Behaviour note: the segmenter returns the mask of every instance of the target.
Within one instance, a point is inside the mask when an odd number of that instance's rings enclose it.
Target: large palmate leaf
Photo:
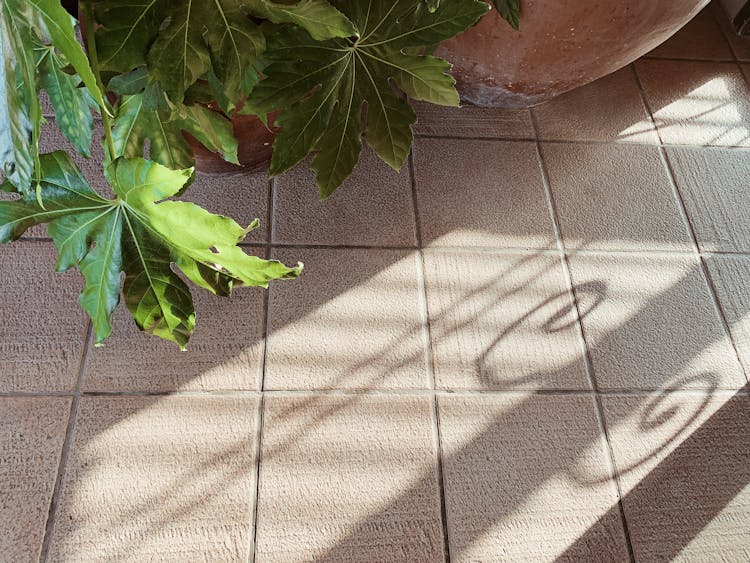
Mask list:
[[[316,38],[345,37],[356,32],[350,21],[325,0],[304,0],[294,3],[265,0],[187,0],[179,2],[167,0],[99,0],[96,5],[96,18],[101,27],[96,34],[102,70],[125,74],[146,63],[153,79],[157,81],[174,103],[181,103],[188,88],[202,78],[213,78],[216,99],[226,100],[221,107],[231,113],[258,80],[258,59],[265,49],[265,36],[251,17],[258,17],[278,23],[293,23],[307,29]]]
[[[60,129],[71,142],[77,151],[83,155],[89,158],[93,132],[93,118],[91,110],[94,103],[87,89],[81,87],[81,78],[76,74],[68,74],[63,70],[67,65],[67,61],[51,46],[36,46],[37,66],[39,74],[39,86],[47,91],[55,112],[56,122]]]
[[[173,263],[196,285],[221,295],[228,295],[234,286],[266,286],[270,280],[298,276],[302,266],[289,268],[278,262],[264,260],[247,254],[237,245],[253,225],[244,229],[229,218],[212,214],[191,203],[166,199],[175,196],[191,176],[193,170],[173,170],[141,158],[118,158],[107,167],[106,174],[117,198],[113,200],[104,199],[95,193],[67,155],[60,151],[41,156],[43,209],[31,194],[12,201],[0,201],[0,243],[17,239],[31,225],[46,223],[59,253],[58,270],[65,270],[78,264],[85,280],[80,302],[92,319],[97,343],[102,342],[111,332],[110,318],[120,299],[120,274],[124,272],[123,292],[126,304],[139,328],[185,347],[194,329],[195,315],[190,289],[173,269]]]
[[[221,153],[226,160],[237,164],[237,141],[233,135],[231,122],[220,114],[198,105],[187,106],[180,104],[177,110],[150,104],[146,93],[140,93],[128,96],[124,96],[114,119],[113,135],[116,157],[143,157],[145,148],[145,140],[149,140],[151,160],[173,169],[190,168],[193,164],[193,153],[182,134],[183,130],[191,134],[210,150]]]
[[[35,18],[31,5],[18,1],[3,1],[0,5],[0,163],[3,173],[16,189],[25,193],[30,189],[38,149],[39,125],[41,110],[36,95],[36,73],[33,54],[34,40],[36,36],[33,29]]]
[[[411,124],[417,119],[409,104],[392,89],[392,80],[411,98],[439,104],[457,106],[459,101],[447,62],[435,57],[416,54],[417,48],[438,43],[473,25],[489,6],[478,0],[452,0],[429,6],[422,0],[347,0],[334,3],[358,28],[357,37],[316,41],[298,27],[285,27],[272,38],[265,56],[270,63],[264,72],[267,76],[254,89],[242,111],[262,115],[277,110],[281,111],[276,123],[282,129],[274,144],[271,173],[279,174],[295,165],[315,148],[318,152],[312,162],[322,197],[331,194],[352,171],[361,152],[362,106],[367,106],[366,129],[368,143],[382,159],[395,169],[400,169],[408,154],[412,139]]]

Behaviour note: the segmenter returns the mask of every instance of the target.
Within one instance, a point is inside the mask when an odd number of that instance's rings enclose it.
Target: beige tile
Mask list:
[[[63,397],[16,398],[2,397],[0,401],[0,485],[0,552],[3,560],[15,562],[30,562],[39,560],[49,507],[52,496],[67,425],[71,400]]]
[[[251,544],[255,484],[253,452],[257,403],[255,398],[201,397],[84,397],[80,403],[73,445],[65,474],[60,504],[51,543],[51,561],[198,561],[245,561]]]
[[[0,271],[4,277],[0,288],[3,322],[0,327],[0,392],[27,391],[72,391],[75,387],[84,346],[87,320],[78,303],[78,295],[84,283],[77,272],[54,273],[57,254],[51,243],[18,241],[8,245],[0,245]]]
[[[646,97],[662,140],[668,144],[682,144],[728,146],[750,146],[750,92],[737,65],[729,63],[659,60],[642,60],[635,64],[644,87]]]
[[[502,395],[498,396],[440,396],[439,405],[448,530],[452,561],[627,561],[624,532],[616,509],[616,494],[610,479],[593,401],[587,396]],[[587,542],[576,542],[585,535]]]
[[[338,561],[354,562],[389,561],[438,562],[443,560],[443,538],[430,403],[427,396],[266,396],[260,476],[257,530],[257,562]]]
[[[564,241],[568,248],[586,248],[612,250],[684,250],[693,248],[687,225],[681,214],[668,173],[657,148],[653,147],[593,144],[554,144],[543,145],[543,153],[558,214]]]
[[[360,161],[352,176],[331,196],[325,200],[320,200],[314,176],[307,161],[277,178],[275,199],[274,242],[292,243],[352,245],[413,246],[415,242],[415,231],[410,178],[407,164],[398,174],[387,166],[369,149],[363,148]]]
[[[269,334],[264,389],[399,388],[427,388],[426,347],[423,316],[417,281],[418,254],[412,252],[344,249],[274,250],[274,257],[279,257],[284,261],[294,257],[306,263],[303,275],[293,283],[275,285],[270,292]]]
[[[415,157],[418,203],[422,237],[424,245],[444,246],[521,247],[545,248],[554,247],[555,241],[534,143],[473,140],[458,141],[454,140],[418,139],[415,144]]]
[[[508,110],[497,108],[483,108],[467,105],[458,108],[441,106],[422,102],[413,102],[419,120],[414,127],[416,135],[482,138],[506,138],[533,139],[535,135],[529,110]]]
[[[750,374],[750,256],[721,256],[715,255],[708,258],[706,262],[724,314],[730,329],[737,351],[744,366],[746,374]]]
[[[261,223],[259,227],[249,233],[243,242],[266,242],[268,238],[268,179],[265,173],[258,173],[226,177],[220,177],[198,174],[194,182],[185,194],[184,199],[195,203],[214,213],[230,217],[245,227],[257,218]]]
[[[499,389],[520,388],[552,389],[589,388],[582,358],[584,354],[569,293],[564,278],[560,258],[555,255],[504,255],[432,251],[425,254],[425,273],[430,320],[435,379],[439,388]]]
[[[196,311],[196,330],[185,352],[181,352],[175,344],[141,332],[122,302],[115,313],[112,336],[100,347],[90,347],[83,387],[90,391],[143,391],[156,392],[180,390],[206,391],[211,390],[257,390],[263,344],[264,290],[259,288],[236,288],[231,298],[218,297],[203,290],[192,287]]]
[[[623,495],[623,504],[636,560],[645,562],[668,561],[747,561],[750,557],[747,532],[750,523],[750,443],[747,439],[750,428],[750,397],[743,396],[688,394],[657,394],[650,397],[604,397],[605,414]]]
[[[733,60],[733,54],[728,43],[725,38],[714,14],[714,9],[710,6],[704,9],[686,25],[668,40],[650,52],[647,56],[652,57],[711,60]]]
[[[750,252],[750,186],[747,180],[750,175],[750,151],[736,149],[732,150],[710,149],[670,148],[667,153],[675,174],[676,180],[695,230],[698,241],[702,250],[716,250]]]
[[[572,276],[583,318],[583,327],[589,348],[596,380],[600,388],[739,388],[746,383],[730,341],[725,332],[697,258],[656,256],[649,257],[626,255],[605,256],[579,255],[571,258]]]
[[[587,85],[562,95],[546,103],[533,108],[541,140],[612,141],[657,144],[659,139],[645,109],[638,84],[631,68],[627,67],[621,70]]]

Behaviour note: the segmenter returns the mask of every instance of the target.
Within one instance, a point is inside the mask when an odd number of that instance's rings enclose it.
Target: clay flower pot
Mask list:
[[[266,171],[270,163],[272,152],[272,144],[279,129],[268,128],[255,116],[235,114],[231,119],[235,136],[238,142],[238,158],[240,166],[225,161],[220,154],[209,151],[195,139],[187,133],[183,133],[193,151],[197,171],[204,174],[229,176]],[[276,114],[272,113],[268,117],[269,125],[274,122]]]
[[[466,102],[485,107],[523,108],[532,106],[620,69],[662,43],[695,16],[710,0],[521,0],[521,31],[515,31],[493,10],[487,13],[475,27],[444,43],[437,49],[436,54],[452,62],[458,90]]]

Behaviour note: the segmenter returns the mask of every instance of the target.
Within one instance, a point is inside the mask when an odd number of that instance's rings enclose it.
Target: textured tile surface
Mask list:
[[[514,395],[510,396],[439,397],[439,404],[448,529],[452,561],[628,561],[624,535],[618,513],[609,511],[617,500],[608,472],[593,402],[590,397]],[[575,541],[592,527],[596,530],[584,545]]]
[[[583,348],[575,324],[575,315],[558,256],[473,254],[438,251],[432,251],[425,254],[425,273],[430,320],[435,379],[439,388],[499,389],[520,388],[588,388],[583,362]]]
[[[534,139],[534,130],[529,110],[500,110],[492,108],[482,108],[468,105],[458,108],[440,106],[416,101],[414,105],[418,118],[413,130],[418,135],[455,137],[486,138],[509,138]]]
[[[313,173],[309,168],[309,162],[305,161],[276,180],[274,242],[291,243],[395,246],[413,246],[415,242],[415,230],[408,164],[398,173],[394,172],[369,149],[363,148],[359,166],[348,180],[331,196],[324,201],[320,201]]]
[[[750,91],[739,69],[735,64],[727,63],[657,60],[644,60],[637,63],[636,67],[644,88],[646,97],[660,135],[664,143],[727,146],[750,146]]]
[[[724,36],[715,16],[715,10],[714,6],[708,6],[679,31],[668,40],[650,52],[647,56],[654,57],[676,58],[708,60],[733,60],[733,54],[728,42]]]
[[[719,1],[714,0],[711,5],[712,10],[714,11],[715,17],[721,28],[736,58],[741,61],[750,61],[750,38],[739,36],[732,27],[730,18],[726,14]]]
[[[648,118],[637,82],[631,68],[627,67],[592,83],[562,95],[533,109],[541,140],[611,141],[656,144],[660,141],[654,127]]]
[[[721,306],[728,324],[739,355],[744,365],[746,374],[750,373],[750,256],[711,256],[706,261]]]
[[[746,439],[750,431],[750,397],[721,395],[713,398],[702,395],[673,394],[648,397],[604,397],[605,413],[623,494],[623,504],[637,561],[745,561],[750,559],[750,545],[746,539],[750,521],[750,442]]]
[[[147,391],[257,389],[263,343],[263,288],[237,288],[231,298],[217,297],[197,288],[193,292],[196,309],[196,330],[185,352],[181,352],[176,344],[147,335],[138,329],[129,313],[122,304],[115,313],[112,335],[101,348],[90,347],[84,381],[84,389],[98,391]]]
[[[534,143],[473,140],[457,142],[453,140],[418,139],[414,146],[418,202],[422,238],[424,245],[443,246],[526,247],[543,248],[554,246],[554,238]]]
[[[28,562],[37,561],[40,554],[49,507],[57,474],[59,460],[65,436],[71,400],[67,398],[19,398],[1,397],[0,402],[0,552],[3,560],[15,562]]]
[[[443,560],[443,539],[436,468],[437,460],[433,445],[430,400],[425,396],[360,396],[322,396],[266,397],[265,402],[264,431],[260,471],[256,561],[263,563],[270,561],[413,561],[438,562]]]
[[[667,153],[675,174],[676,181],[684,200],[702,250],[750,252],[750,185],[747,180],[750,175],[750,150],[735,149],[731,150],[686,148],[668,148]]]
[[[543,145],[543,153],[556,206],[563,238],[567,248],[584,248],[610,250],[688,250],[693,247],[687,226],[679,210],[670,178],[657,148],[636,146],[589,144],[554,144]]]
[[[245,561],[252,537],[254,481],[253,441],[257,411],[256,399],[205,397],[118,398],[88,397],[80,403],[73,447],[66,471],[59,510],[52,538],[51,561],[149,561]]]
[[[0,391],[72,391],[76,384],[85,340],[86,318],[78,303],[78,295],[84,280],[76,273],[55,274],[56,251],[50,242],[19,242],[0,246],[0,270],[4,275],[0,290],[0,305],[4,321],[0,326]]]
[[[345,249],[307,250],[290,249],[273,253],[285,262],[293,257],[301,259],[306,266],[303,276],[292,283],[274,285],[270,291],[269,335],[264,389],[377,388],[425,388],[427,384],[424,323],[417,282],[418,255],[413,252]]]
[[[589,347],[596,380],[600,388],[725,387],[738,388],[745,384],[745,379],[709,292],[709,288],[697,259],[689,257],[641,257],[621,255],[617,256],[574,256],[571,261],[573,283],[579,296],[583,326]]]

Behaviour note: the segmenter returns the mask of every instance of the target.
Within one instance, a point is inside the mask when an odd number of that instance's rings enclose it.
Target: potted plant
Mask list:
[[[266,286],[272,280],[297,277],[302,269],[248,255],[237,245],[257,221],[247,227],[179,199],[194,176],[194,155],[184,133],[230,162],[239,162],[231,118],[237,115],[253,116],[280,129],[273,143],[270,174],[281,174],[311,154],[321,196],[329,196],[355,168],[361,150],[363,129],[368,143],[387,164],[400,170],[409,152],[415,116],[408,99],[451,105],[459,103],[448,61],[426,54],[433,46],[475,24],[489,6],[478,0],[301,0],[297,2],[262,0],[149,0],[94,0],[81,3],[87,49],[76,40],[75,22],[57,0],[4,0],[0,6],[0,158],[5,179],[1,189],[16,196],[0,202],[0,242],[14,241],[33,225],[44,223],[58,251],[57,270],[79,267],[85,282],[79,301],[92,320],[96,343],[102,343],[111,332],[110,318],[122,297],[139,328],[185,347],[194,329],[195,317],[190,289],[176,269],[195,286],[225,296],[238,286]],[[94,134],[92,112],[99,113],[104,130],[104,174],[115,195],[113,200],[95,192],[67,153],[38,153],[42,113],[38,95],[43,89],[49,96],[60,128],[80,155],[89,156]]]

